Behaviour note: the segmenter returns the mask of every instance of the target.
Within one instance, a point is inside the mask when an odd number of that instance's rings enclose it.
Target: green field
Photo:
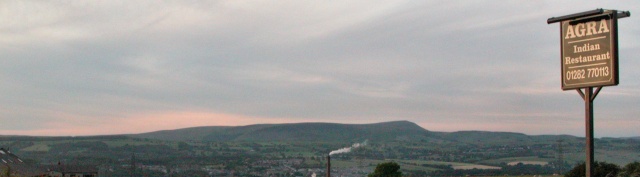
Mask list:
[[[33,145],[22,149],[22,151],[41,152],[48,152],[50,149],[49,145],[46,143],[38,143]]]
[[[397,163],[401,165],[402,169],[406,170],[417,171],[430,171],[439,170],[439,169],[422,165],[430,165],[448,165],[455,169],[498,169],[501,167],[490,166],[479,164],[467,163],[453,162],[433,161],[411,160],[388,159],[386,160],[376,160],[364,159],[360,160],[356,159],[357,160],[332,160],[332,167],[337,168],[361,168],[374,169],[377,164],[391,161]]]
[[[525,157],[514,157],[504,158],[494,159],[481,161],[478,163],[485,164],[498,165],[503,164],[501,163],[507,164],[515,162],[542,162],[546,163],[551,162],[558,159],[552,158],[541,158],[534,156],[527,156]],[[526,164],[528,163],[523,163]]]

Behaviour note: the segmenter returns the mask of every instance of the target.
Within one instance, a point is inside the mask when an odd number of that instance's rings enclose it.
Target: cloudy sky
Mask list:
[[[359,124],[401,120],[412,121],[431,131],[479,130],[520,132],[528,134],[566,134],[584,136],[584,103],[576,91],[562,91],[560,87],[559,23],[547,25],[547,18],[601,8],[631,11],[631,17],[619,20],[620,84],[614,87],[605,87],[595,101],[595,135],[615,137],[640,136],[640,25],[640,2],[632,1],[304,1],[297,0],[261,1],[145,1],[0,1],[0,135],[88,135],[134,133],[199,126],[228,125],[245,125],[261,123],[331,122]]]

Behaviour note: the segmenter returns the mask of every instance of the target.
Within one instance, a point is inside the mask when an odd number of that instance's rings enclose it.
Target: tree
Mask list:
[[[620,167],[618,165],[610,163],[604,162],[597,162],[597,161],[593,163],[594,171],[592,175],[594,177],[613,177],[617,176],[620,171]],[[565,173],[565,177],[582,177],[586,176],[586,167],[585,163],[581,163],[566,174]]]
[[[191,148],[191,146],[185,142],[182,141],[178,143],[178,149],[182,151],[185,150],[190,150]]]
[[[401,166],[394,162],[386,162],[377,165],[373,173],[369,174],[368,177],[400,177],[402,176],[402,172],[399,171]]]
[[[10,177],[11,175],[11,167],[5,164],[0,170],[1,171],[0,176],[1,177]]]
[[[640,162],[634,162],[628,164],[623,167],[621,172],[620,175],[622,177],[640,177]]]

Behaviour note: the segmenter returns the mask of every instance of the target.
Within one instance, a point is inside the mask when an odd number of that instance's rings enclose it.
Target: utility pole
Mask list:
[[[558,174],[561,174],[565,171],[563,170],[564,164],[564,159],[563,144],[562,146],[563,140],[559,139],[561,140],[557,140],[557,154],[558,160],[557,162]]]
[[[136,168],[136,163],[135,154],[136,153],[132,152],[131,161],[130,177],[134,177]]]

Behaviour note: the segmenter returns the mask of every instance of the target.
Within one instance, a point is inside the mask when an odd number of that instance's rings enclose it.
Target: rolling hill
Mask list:
[[[432,133],[426,130],[414,123],[407,121],[395,121],[393,122],[387,122],[371,124],[348,124],[326,123],[304,123],[282,124],[263,124],[231,127],[223,126],[198,127],[173,130],[166,130],[154,132],[131,135],[132,137],[176,141],[186,141],[190,140],[201,141],[343,141],[347,142],[352,141],[361,141],[366,139],[379,141],[398,140],[419,140],[431,138]]]
[[[173,130],[166,130],[146,133],[129,135],[130,137],[173,141],[198,141],[221,142],[235,141],[248,142],[360,142],[364,140],[381,141],[427,141],[435,143],[448,143],[474,145],[489,145],[522,144],[526,145],[540,143],[546,144],[553,143],[560,139],[573,143],[583,142],[582,138],[566,135],[541,135],[533,136],[520,133],[504,132],[474,131],[442,132],[433,132],[425,129],[412,122],[406,121],[394,121],[392,122],[386,122],[370,124],[348,124],[326,123],[302,123],[280,124],[262,124],[242,126],[216,126],[188,128]]]
[[[568,135],[527,135],[522,133],[504,132],[476,131],[460,131],[456,132],[438,132],[434,133],[435,138],[453,142],[459,144],[489,145],[510,145],[517,144],[522,145],[539,144],[541,143],[546,144],[555,142],[558,140],[562,140],[567,142],[576,143],[584,142],[584,138],[577,137]]]

